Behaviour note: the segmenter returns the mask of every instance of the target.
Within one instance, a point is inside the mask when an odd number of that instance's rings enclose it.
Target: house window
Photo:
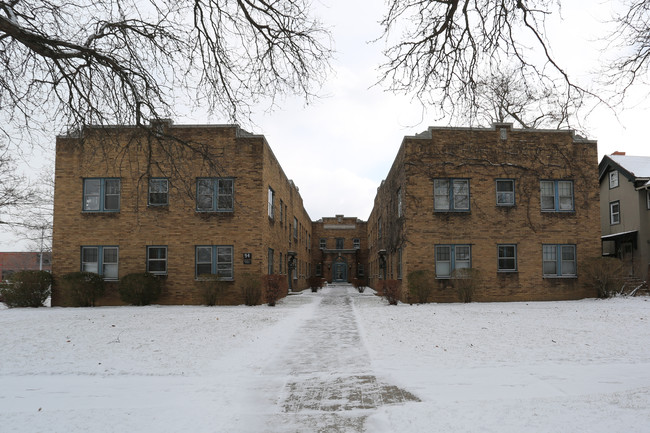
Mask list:
[[[540,183],[541,211],[558,212],[574,211],[573,181],[564,181],[552,180],[550,181],[541,181]]]
[[[381,239],[382,237],[382,220],[380,216],[378,219],[378,238]]]
[[[498,245],[498,272],[516,272],[517,268],[516,245],[513,244],[509,245]]]
[[[336,249],[343,249],[344,247],[344,238],[336,238]]]
[[[610,214],[610,225],[615,225],[620,223],[620,203],[619,201],[609,202]]]
[[[398,258],[397,267],[397,279],[402,279],[402,248],[398,249],[398,255],[397,260]]]
[[[147,272],[154,274],[163,275],[167,274],[167,246],[147,246]]]
[[[274,258],[274,250],[270,248],[268,250],[268,274],[271,275],[275,272],[273,272],[274,268],[274,262],[273,264]]]
[[[164,178],[152,178],[149,180],[148,193],[148,205],[153,206],[168,206],[168,179]]]
[[[515,184],[513,179],[496,179],[496,200],[497,206],[515,206]]]
[[[576,277],[576,246],[574,245],[545,244],[543,247],[543,277]]]
[[[615,188],[619,186],[619,172],[617,171],[613,171],[609,173],[609,188],[611,189]]]
[[[283,200],[280,200],[279,213],[279,218],[280,224],[283,224],[283,212],[284,214],[283,207],[284,207]]]
[[[234,180],[229,178],[197,178],[197,211],[206,212],[220,212],[233,211],[234,185]]]
[[[196,262],[195,271],[197,279],[202,275],[218,275],[221,280],[233,280],[233,246],[227,246],[211,245],[213,246],[196,246]]]
[[[400,187],[397,192],[397,208],[398,218],[402,217],[403,213],[402,200],[402,190]]]
[[[353,248],[356,249],[360,249],[360,239],[358,238],[354,238],[353,241]]]
[[[294,239],[297,239],[298,237],[298,222],[296,217],[294,217],[293,230],[293,235]]]
[[[319,243],[319,248],[321,249],[325,249],[326,247],[326,239],[324,238],[320,238]]]
[[[90,272],[98,274],[107,280],[116,280],[118,277],[118,246],[83,246],[81,249],[81,270],[85,272]]]
[[[470,245],[437,245],[435,248],[435,260],[436,278],[449,278],[455,269],[467,268],[471,268],[471,249]]]
[[[283,260],[283,255],[281,251],[279,254],[279,274],[283,274],[284,267]]]
[[[84,179],[83,186],[83,211],[109,212],[115,212],[120,210],[120,178],[92,178],[90,179]]]
[[[274,201],[275,197],[274,198],[275,194],[271,187],[269,187],[268,190],[268,215],[270,219],[274,219],[274,211],[275,205]]]
[[[316,276],[322,276],[322,265],[321,263],[317,263],[315,273],[316,271]]]
[[[362,264],[358,264],[358,266],[357,273],[359,278],[363,278],[364,276],[364,265]]]
[[[469,197],[469,179],[434,179],[434,211],[469,211],[470,206]]]

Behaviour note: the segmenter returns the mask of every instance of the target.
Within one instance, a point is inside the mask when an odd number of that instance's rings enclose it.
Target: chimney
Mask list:
[[[616,151],[611,154],[613,155],[618,155],[625,156],[626,153],[624,152],[618,151]]]

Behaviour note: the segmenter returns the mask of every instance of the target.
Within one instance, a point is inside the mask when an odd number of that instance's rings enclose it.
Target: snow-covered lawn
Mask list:
[[[0,309],[0,432],[353,432],[650,432],[650,298],[624,298],[565,302],[407,305],[390,306],[370,293],[360,295],[351,288],[333,286],[319,292],[287,297],[275,307],[136,307]]]

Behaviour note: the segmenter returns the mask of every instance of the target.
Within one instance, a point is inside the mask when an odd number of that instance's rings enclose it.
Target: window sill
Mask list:
[[[213,279],[207,278],[195,277],[195,281],[209,282],[214,281],[223,281],[230,282],[234,281],[234,278],[223,278]]]
[[[120,210],[112,211],[96,211],[82,210],[82,212],[81,213],[85,215],[112,215],[119,214],[120,212]]]
[[[514,274],[518,273],[518,270],[497,270],[497,274]]]
[[[561,275],[543,275],[542,278],[545,279],[577,279],[577,275],[565,275],[567,276]]]
[[[541,210],[541,213],[544,214],[564,214],[564,215],[568,214],[572,215],[576,213],[576,211],[574,210]]]

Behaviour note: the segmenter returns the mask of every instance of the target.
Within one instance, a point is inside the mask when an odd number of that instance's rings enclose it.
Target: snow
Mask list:
[[[350,286],[330,286],[315,294],[308,292],[285,298],[275,307],[226,307],[170,306],[82,308],[0,309],[0,431],[5,432],[374,432],[638,432],[650,432],[650,301],[648,297],[556,302],[404,305],[391,306],[368,290],[361,295]]]
[[[643,178],[650,178],[650,157],[644,156],[611,155],[609,157],[636,177]]]

